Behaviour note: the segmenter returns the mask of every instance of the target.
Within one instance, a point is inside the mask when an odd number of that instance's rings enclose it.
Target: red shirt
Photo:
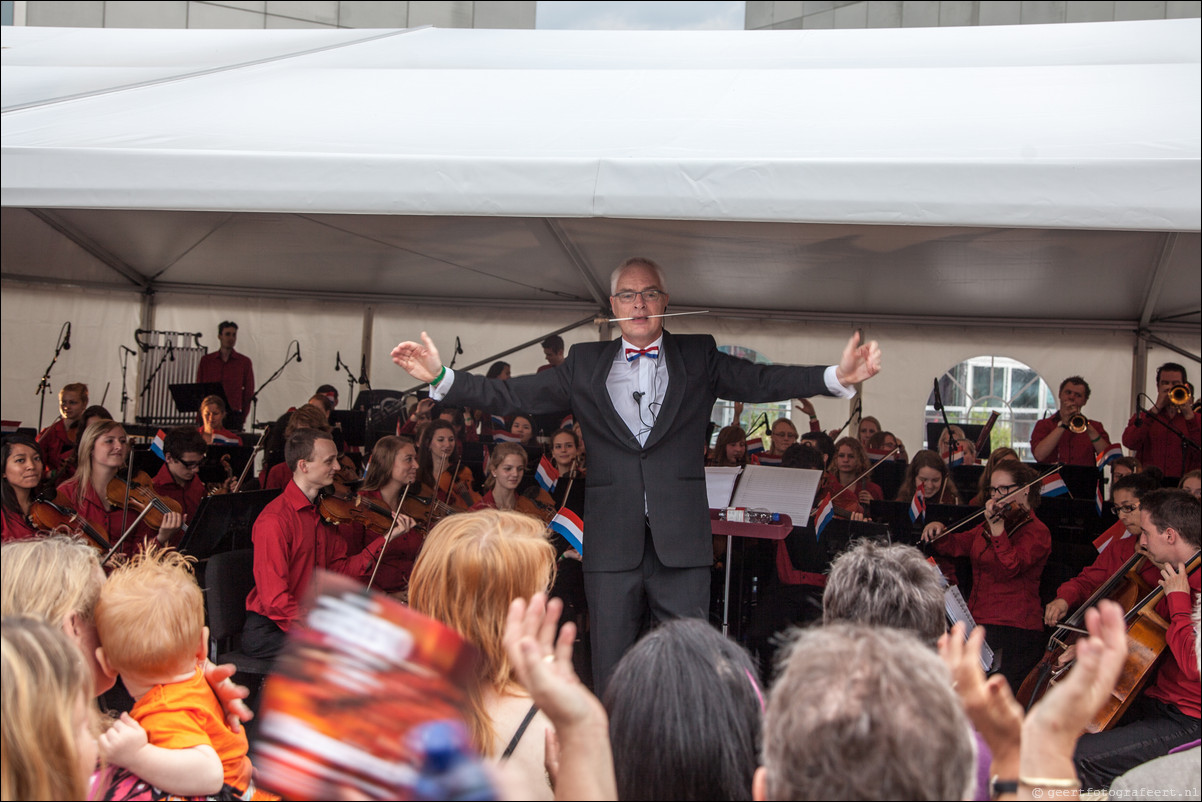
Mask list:
[[[975,622],[1043,631],[1043,610],[1039,593],[1041,575],[1051,550],[1051,537],[1048,528],[1033,516],[1013,532],[1005,532],[990,539],[985,536],[985,524],[980,525],[968,531],[956,532],[934,543],[936,550],[950,556],[967,556],[971,558],[973,582],[968,604]]]
[[[263,489],[281,489],[285,488],[291,483],[293,471],[289,470],[286,462],[281,462],[271,467],[264,476],[262,481]]]
[[[292,480],[283,493],[266,506],[255,521],[253,532],[255,585],[246,601],[246,609],[269,618],[286,632],[303,613],[301,602],[317,567],[353,577],[359,577],[371,571],[377,556],[384,545],[384,537],[378,537],[358,553],[348,558],[347,543],[337,530],[322,520],[315,506]]]
[[[198,364],[196,382],[217,382],[222,384],[228,403],[233,411],[245,413],[249,410],[255,387],[252,361],[248,358],[232,349],[228,361],[222,360],[220,350],[204,355]]]
[[[65,421],[61,417],[41,431],[36,439],[42,453],[43,463],[48,471],[56,471],[62,468],[67,457],[73,454],[75,450],[75,443],[69,439]],[[57,476],[60,482],[65,480],[66,476]]]
[[[1168,477],[1179,477],[1202,465],[1198,449],[1184,446],[1178,436],[1160,423],[1165,423],[1176,432],[1183,435],[1197,446],[1202,438],[1202,415],[1196,414],[1188,422],[1181,413],[1171,418],[1162,413],[1156,416],[1158,421],[1150,420],[1152,416],[1146,413],[1137,412],[1130,420],[1122,436],[1123,445],[1136,452],[1136,456],[1144,466],[1153,465],[1160,468]],[[1183,448],[1187,449],[1183,457]]]
[[[194,476],[186,485],[181,487],[170,473],[168,467],[164,464],[153,479],[153,488],[158,495],[175,500],[180,504],[186,519],[190,519],[195,513],[205,495],[204,486],[198,476]]]
[[[1199,592],[1202,571],[1196,570],[1189,577],[1190,593],[1168,593],[1153,609],[1170,624],[1165,637],[1169,655],[1163,658],[1146,693],[1150,697],[1175,705],[1186,714],[1195,718],[1202,717],[1202,708],[1195,650],[1195,633],[1189,618],[1193,603]],[[1117,572],[1134,553],[1139,538],[1133,536],[1112,543],[1079,575],[1061,585],[1056,596],[1068,602],[1070,609],[1076,608]],[[1148,560],[1138,573],[1154,589],[1161,579],[1160,570]]]
[[[1060,463],[1092,467],[1096,466],[1096,450],[1088,432],[1075,433],[1066,429],[1060,438],[1055,449],[1040,462],[1047,463]],[[1030,438],[1030,444],[1033,449],[1060,425],[1060,417],[1055,414],[1036,422]],[[1110,438],[1100,422],[1091,420],[1089,422],[1103,441],[1109,442]]]
[[[389,544],[372,584],[372,588],[388,592],[400,592],[407,588],[415,560],[424,542],[422,533],[415,528],[397,537]],[[356,554],[364,550],[375,536],[361,524],[353,523],[337,528],[346,541],[348,553]],[[373,490],[359,491],[360,496],[386,506],[379,491]],[[361,578],[366,584],[376,566],[373,562]]]
[[[74,477],[58,486],[58,492],[66,496],[72,506],[108,540],[110,544],[115,544],[129,525],[136,519],[138,512],[131,507],[129,511],[116,507],[110,511],[105,502],[100,499],[91,485],[87,486],[82,502],[78,502],[79,477]],[[138,552],[147,538],[153,539],[157,534],[143,521],[123,543],[117,553],[131,557]]]
[[[31,538],[41,534],[32,527],[24,515],[17,514],[5,509],[0,509],[0,522],[2,526],[0,530],[0,541],[6,542]]]
[[[866,508],[859,502],[859,491],[866,490],[876,500],[883,500],[883,492],[879,486],[867,480],[861,480],[855,488],[848,489],[836,497],[835,494],[840,493],[844,488],[834,473],[825,473],[822,493],[830,492],[834,500],[834,506],[852,512],[867,512]]]

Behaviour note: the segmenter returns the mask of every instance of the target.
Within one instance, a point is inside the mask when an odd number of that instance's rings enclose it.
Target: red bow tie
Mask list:
[[[647,357],[653,360],[657,360],[659,353],[659,346],[653,346],[645,349],[625,348],[625,357],[628,362],[632,362],[641,357]]]

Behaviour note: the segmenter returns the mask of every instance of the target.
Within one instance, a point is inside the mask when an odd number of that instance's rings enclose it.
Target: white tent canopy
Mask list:
[[[1124,418],[1133,372],[1143,374],[1135,330],[1150,330],[1196,354],[1199,350],[1202,101],[1198,20],[1073,25],[886,30],[671,33],[456,30],[221,31],[6,28],[2,31],[4,360],[6,418],[14,383],[43,368],[43,355],[27,356],[18,320],[51,341],[61,311],[27,315],[53,285],[53,297],[127,306],[128,330],[97,323],[105,345],[126,341],[136,326],[209,331],[226,310],[264,318],[246,329],[266,351],[299,335],[295,299],[309,299],[317,313],[362,323],[341,350],[363,345],[381,362],[384,344],[422,324],[475,343],[480,358],[601,309],[608,293],[608,272],[625,256],[645,253],[671,268],[673,308],[709,308],[729,320],[681,321],[674,330],[718,330],[779,360],[826,359],[851,324],[919,346],[893,359],[925,378],[949,367],[956,352],[999,352],[998,339],[1049,379],[1091,369],[1111,382],[1111,415]],[[926,397],[897,376],[874,385],[888,399]],[[964,330],[936,343],[926,327],[934,323]],[[283,406],[327,374],[300,377]],[[1071,348],[1063,358],[1039,350],[1048,339]],[[1096,362],[1076,367],[1101,339]],[[811,322],[799,328],[763,320]]]

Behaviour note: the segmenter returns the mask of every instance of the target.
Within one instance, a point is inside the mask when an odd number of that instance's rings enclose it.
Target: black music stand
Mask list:
[[[130,457],[133,465],[133,475],[144,472],[153,479],[164,464],[164,460],[154,453],[148,445],[137,445],[132,448]]]
[[[168,385],[168,388],[178,410],[182,413],[194,412],[199,413],[203,399],[211,395],[219,396],[225,404],[227,410],[231,409],[229,401],[226,397],[223,386],[220,382],[201,382],[197,383],[185,383]]]
[[[253,548],[251,534],[254,522],[265,506],[283,491],[276,489],[212,495],[204,498],[179,545],[179,551],[203,561],[214,554],[245,548]]]
[[[212,484],[224,482],[227,477],[226,470],[221,461],[222,457],[226,455],[230,456],[230,470],[234,477],[239,477],[254,453],[254,448],[251,446],[214,443],[206,448],[204,461],[199,470],[199,477],[204,484]]]
[[[366,441],[366,434],[368,413],[362,410],[354,409],[352,410],[336,410],[330,413],[330,422],[332,426],[336,425],[341,430],[346,445],[362,448]]]

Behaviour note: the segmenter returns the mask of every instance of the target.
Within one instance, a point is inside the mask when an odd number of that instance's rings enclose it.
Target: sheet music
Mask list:
[[[765,509],[774,512],[789,514],[794,526],[803,526],[807,524],[822,475],[822,471],[806,469],[773,467],[758,465],[747,465],[743,472],[730,506]]]
[[[735,485],[742,468],[737,467],[706,467],[705,471],[708,502],[710,509],[723,509],[731,506],[730,502]]]
[[[950,626],[959,621],[965,623],[965,637],[967,638],[976,626],[975,621],[957,585],[950,585],[945,588],[945,609]],[[994,659],[994,652],[987,642],[983,642],[980,658],[984,671],[988,673],[992,667]]]

